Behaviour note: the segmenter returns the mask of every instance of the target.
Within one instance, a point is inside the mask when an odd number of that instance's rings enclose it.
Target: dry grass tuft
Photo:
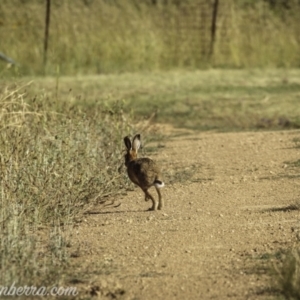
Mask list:
[[[124,173],[119,173],[119,168],[122,163],[122,137],[132,131],[129,118],[123,113],[121,102],[95,104],[92,108],[78,105],[75,106],[58,98],[54,100],[42,92],[32,99],[28,97],[26,91],[28,84],[18,87],[5,87],[0,92],[0,190],[0,274],[1,285],[6,286],[16,282],[20,285],[59,284],[67,275],[68,256],[67,245],[71,227],[75,220],[79,221],[83,213],[98,203],[104,205],[109,198],[125,190],[129,184]],[[115,202],[110,198],[110,202]]]

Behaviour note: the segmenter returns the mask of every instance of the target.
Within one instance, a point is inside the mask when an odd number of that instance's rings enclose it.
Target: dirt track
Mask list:
[[[77,253],[73,263],[89,269],[94,274],[90,280],[78,284],[83,298],[93,295],[92,299],[209,299],[275,299],[276,291],[270,289],[270,278],[267,273],[267,267],[271,264],[279,250],[292,246],[298,238],[292,228],[299,228],[300,215],[299,210],[286,209],[293,203],[299,202],[300,190],[300,170],[288,163],[300,160],[300,150],[292,140],[300,137],[300,131],[280,132],[216,133],[199,133],[179,134],[167,141],[154,158],[162,164],[166,186],[162,191],[166,205],[163,211],[154,212],[146,211],[152,203],[145,202],[142,192],[137,188],[120,199],[121,206],[114,209],[107,209],[98,214],[87,216],[85,221],[79,225],[73,238],[72,249]]]

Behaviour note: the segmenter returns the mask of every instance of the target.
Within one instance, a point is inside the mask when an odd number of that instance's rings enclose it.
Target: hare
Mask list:
[[[164,183],[161,179],[160,169],[155,162],[151,159],[146,157],[140,158],[136,157],[141,144],[141,138],[140,134],[136,134],[131,142],[129,137],[127,135],[124,139],[124,142],[127,149],[127,153],[125,155],[125,165],[127,168],[127,172],[129,177],[131,181],[140,187],[143,191],[145,195],[145,201],[152,200],[153,206],[148,210],[161,210],[163,207],[163,201],[160,190],[164,185]],[[158,194],[159,202],[157,202],[154,198],[148,191],[151,186],[155,187]]]

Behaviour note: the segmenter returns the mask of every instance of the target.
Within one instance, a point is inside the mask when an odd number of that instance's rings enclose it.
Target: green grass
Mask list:
[[[204,130],[217,130],[222,131],[239,130],[278,129],[300,128],[300,109],[298,104],[300,99],[300,71],[291,69],[271,69],[269,70],[217,70],[195,71],[177,71],[145,73],[128,73],[115,75],[76,77],[60,77],[58,91],[61,97],[82,105],[93,106],[105,99],[108,102],[118,100],[124,101],[124,111],[130,114],[134,113],[135,121],[147,118],[156,113],[153,121],[161,123],[170,123],[177,127],[181,127]],[[50,91],[56,87],[56,78],[41,78],[35,80],[35,86]]]

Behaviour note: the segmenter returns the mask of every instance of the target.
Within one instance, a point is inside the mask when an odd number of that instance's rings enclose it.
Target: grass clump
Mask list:
[[[290,250],[286,253],[281,266],[277,270],[277,279],[278,285],[282,293],[286,299],[300,299],[300,248],[295,248]]]
[[[68,264],[68,239],[74,220],[80,220],[81,215],[96,204],[105,202],[106,197],[115,195],[125,190],[128,183],[124,175],[118,172],[121,162],[122,137],[133,129],[128,118],[123,112],[121,103],[115,102],[110,105],[100,102],[91,108],[73,104],[41,92],[34,97],[28,97],[26,91],[30,86],[26,85],[19,87],[13,86],[0,90],[0,190],[0,278],[2,286],[10,286],[14,281],[19,285],[56,285],[63,282]]]

